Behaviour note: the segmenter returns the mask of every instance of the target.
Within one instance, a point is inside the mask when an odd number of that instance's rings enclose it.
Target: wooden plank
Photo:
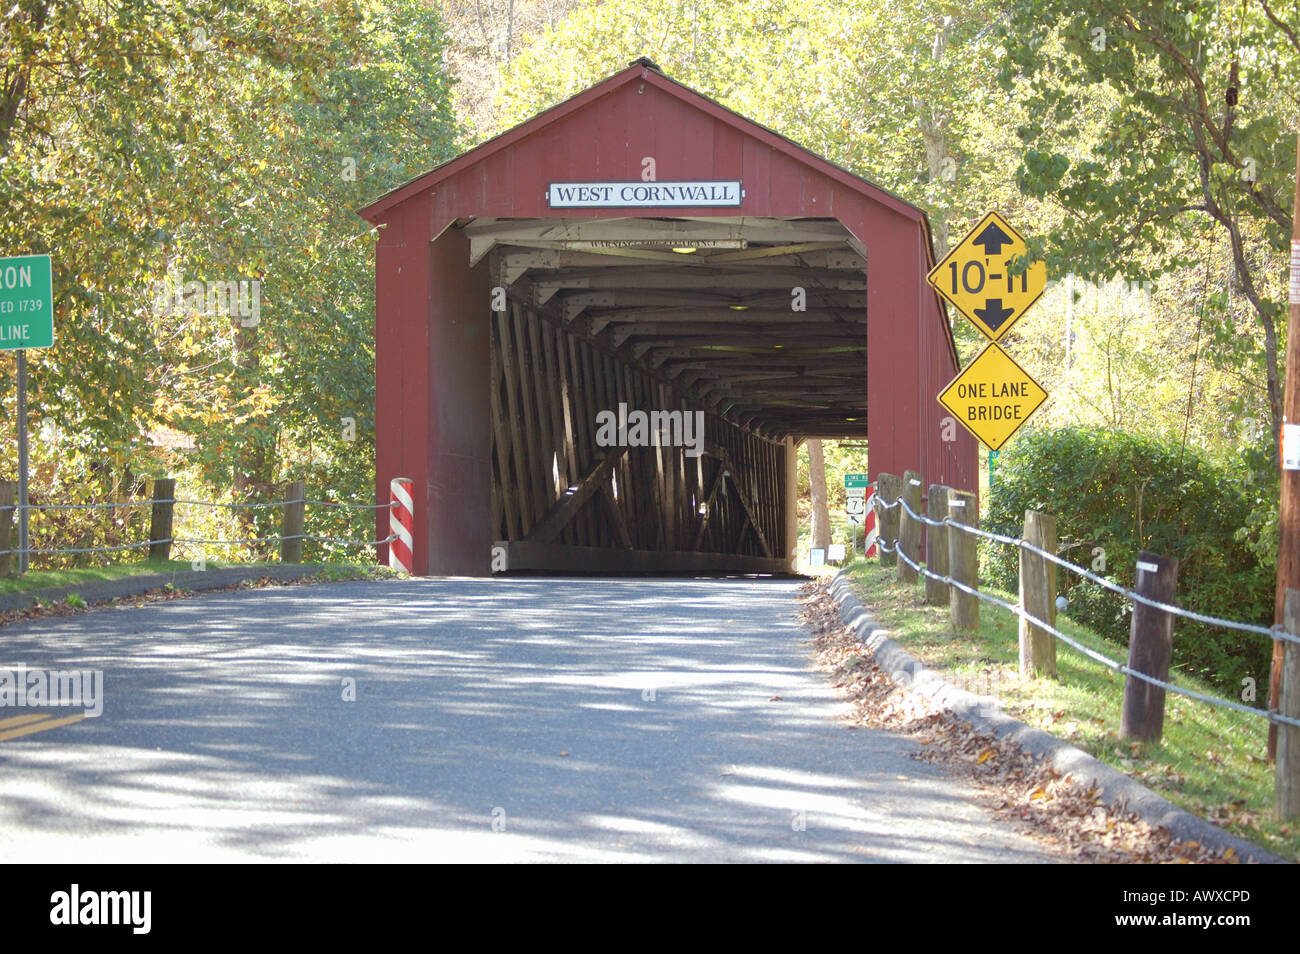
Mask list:
[[[603,485],[599,488],[598,496],[601,507],[615,534],[615,539],[620,547],[627,549],[634,549],[633,545],[623,512],[614,498],[609,486]]]
[[[925,532],[927,568],[939,576],[948,577],[948,527],[941,525],[926,525]],[[932,483],[928,489],[926,513],[931,519],[942,522],[948,518],[949,487]],[[937,606],[948,606],[950,602],[950,584],[927,576],[925,583],[925,603]]]
[[[616,414],[619,397],[610,362],[609,355],[593,347],[592,352],[592,371],[598,410],[607,410]],[[613,540],[613,530],[602,513],[594,524],[594,543],[603,546],[610,546]],[[612,448],[597,448],[597,453],[608,454],[612,452]],[[625,460],[627,455],[622,455],[619,460]],[[618,473],[618,464],[612,473]],[[591,427],[595,427],[594,416]],[[620,484],[620,494],[624,491]]]
[[[899,499],[902,489],[902,481],[898,476],[880,472],[877,476],[877,523],[879,538],[883,545],[878,547],[879,561],[881,566],[892,566],[899,562],[895,550],[899,534],[899,524],[900,506],[888,507]]]
[[[553,505],[525,538],[531,542],[547,543],[552,541],[607,480],[618,458],[627,452],[625,447],[612,448],[610,453],[581,481],[573,494],[564,496]]]
[[[948,535],[950,577],[971,589],[979,590],[979,560],[976,538],[973,534],[950,527]],[[978,629],[979,613],[979,598],[954,586],[950,586],[950,612],[952,628],[958,632],[974,632]],[[951,522],[978,528],[978,499],[975,494],[953,489],[949,493],[949,515]]]
[[[498,545],[506,547],[509,570],[538,570],[602,574],[635,573],[758,573],[789,576],[787,564],[782,560],[722,553],[657,551],[586,547],[572,547],[528,541],[499,541]]]
[[[921,522],[912,516],[899,504],[899,543],[900,553],[907,556],[908,560],[902,559],[901,555],[897,562],[896,575],[898,582],[906,584],[915,584],[918,580],[918,572],[908,563],[920,563]],[[922,479],[918,472],[911,470],[904,470],[901,499],[914,514],[920,515],[922,511]]]
[[[563,378],[565,406],[564,410],[565,432],[569,462],[569,473],[580,474],[590,467],[589,460],[594,462],[595,456],[590,451],[592,415],[588,410],[590,395],[582,393],[582,387],[578,377],[580,370],[577,366],[577,339],[567,332],[556,328],[555,333],[558,337],[560,364]],[[588,511],[577,525],[581,545],[591,545],[595,538],[595,517]]]
[[[747,495],[741,480],[736,480],[734,486],[735,493],[745,512],[746,519],[752,524],[760,546],[765,557],[772,557],[773,555],[766,536],[754,518],[755,509]]]
[[[570,335],[575,361],[573,369],[575,391],[581,411],[576,423],[581,449],[579,457],[579,473],[585,472],[594,467],[603,451],[596,447],[594,427],[595,415],[601,401],[594,388],[591,370],[592,350],[590,344]],[[585,525],[585,542],[589,545],[596,545],[598,538],[598,521],[588,515]]]
[[[501,364],[506,390],[509,433],[509,454],[513,467],[514,480],[513,487],[503,487],[503,491],[511,492],[515,499],[520,520],[520,537],[524,535],[541,512],[533,508],[529,487],[527,466],[524,454],[523,413],[519,393],[519,372],[516,364],[512,328],[516,322],[508,312],[495,313],[501,345]]]
[[[577,473],[569,469],[565,451],[561,398],[562,387],[556,363],[552,327],[549,323],[540,320],[535,323],[538,340],[537,352],[541,370],[539,377],[540,391],[546,410],[546,429],[543,433],[551,452],[549,468],[555,490],[555,500],[564,496],[570,484],[570,476]],[[575,528],[571,525],[564,529],[567,543],[576,543]]]
[[[637,548],[650,548],[653,544],[653,534],[646,519],[649,512],[648,503],[652,495],[645,469],[646,455],[642,453],[634,455],[630,454],[624,459],[622,466],[626,477],[626,489],[625,508],[632,518],[630,530]],[[617,372],[618,394],[635,407],[636,396],[640,372],[620,361]]]
[[[490,464],[491,496],[490,507],[493,539],[503,535],[507,540],[515,537],[513,514],[509,514],[504,502],[511,496],[503,492],[504,479],[505,423],[502,415],[500,349],[494,320],[488,319],[490,363],[489,381],[490,397],[489,415],[493,431]]]
[[[545,358],[544,342],[540,326],[542,321],[528,308],[528,350],[531,366],[531,375],[537,413],[536,428],[543,482],[542,486],[548,505],[563,496],[567,485],[561,486],[556,475],[558,471],[558,449],[552,417],[552,401],[554,390]]]
[[[665,515],[665,549],[672,550],[678,549],[678,501],[680,494],[680,483],[678,469],[680,450],[671,445],[672,434],[664,435],[661,430],[651,437],[659,444],[664,469],[665,485],[664,511]],[[646,410],[670,410],[666,385],[659,383],[655,388],[656,400],[653,407]]]
[[[512,302],[511,311],[513,316],[516,365],[519,373],[518,385],[522,414],[522,427],[528,451],[527,455],[529,480],[525,491],[532,502],[535,519],[540,519],[547,511],[552,501],[546,491],[550,478],[548,472],[549,462],[544,466],[542,462],[542,450],[539,435],[539,415],[536,405],[536,374],[528,341],[527,326],[533,319],[532,314]]]
[[[1173,639],[1173,614],[1135,600],[1131,620],[1128,667],[1156,679],[1168,681]],[[1163,733],[1165,689],[1130,675],[1126,675],[1120,721],[1120,738],[1159,742]],[[1163,604],[1174,604],[1176,597],[1178,560],[1141,550],[1137,556],[1136,593]]]
[[[1279,820],[1286,821],[1300,817],[1300,728],[1288,725],[1278,725],[1275,770],[1275,813]],[[1277,710],[1281,715],[1300,720],[1300,644],[1278,639],[1278,644],[1282,647],[1283,663]],[[1283,630],[1293,635],[1300,634],[1300,591],[1291,588],[1285,595]]]
[[[1019,554],[1019,589],[1020,605],[1023,611],[1050,624],[1055,625],[1056,607],[1057,565],[1033,552],[1021,547]],[[1030,623],[1022,617],[1019,621],[1019,671],[1022,678],[1042,676],[1057,678],[1056,638],[1045,629]],[[1023,539],[1048,553],[1056,554],[1058,546],[1056,519],[1054,514],[1026,510]]]

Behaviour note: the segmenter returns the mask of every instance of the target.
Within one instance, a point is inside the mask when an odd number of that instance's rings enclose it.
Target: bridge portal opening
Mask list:
[[[792,570],[795,446],[804,437],[866,437],[866,250],[834,219],[720,216],[521,219],[477,219],[458,225],[468,241],[471,266],[487,262],[496,292],[491,318],[492,524],[499,569],[775,572]]]

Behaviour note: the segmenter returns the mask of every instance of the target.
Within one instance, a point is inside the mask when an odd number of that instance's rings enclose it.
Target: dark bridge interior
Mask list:
[[[506,309],[494,313],[492,338],[493,522],[508,569],[609,569],[611,548],[620,549],[619,566],[636,571],[787,570],[793,546],[793,457],[798,438],[866,435],[866,250],[834,219],[708,218],[473,220],[460,225],[470,240],[471,266],[487,258],[496,288],[505,289]],[[627,410],[676,410],[705,416],[702,455],[681,446],[598,446],[596,415]]]

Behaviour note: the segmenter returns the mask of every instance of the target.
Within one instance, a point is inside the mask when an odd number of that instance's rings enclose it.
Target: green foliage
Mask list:
[[[1273,435],[1280,429],[1281,397],[1277,318],[1283,311],[1282,267],[1291,229],[1296,111],[1291,92],[1300,80],[1300,45],[1294,8],[1276,18],[1268,5],[1207,3],[1203,0],[1098,0],[1083,7],[1068,0],[1014,0],[1000,32],[1007,48],[1000,75],[1005,89],[1022,94],[1027,118],[1018,131],[1025,148],[1017,175],[1023,193],[1060,202],[1071,213],[1036,243],[1051,272],[1066,271],[1102,280],[1121,270],[1131,278],[1153,278],[1189,265],[1179,242],[1209,224],[1232,242],[1235,279],[1252,307],[1262,339],[1238,359],[1238,366],[1266,382]],[[1205,313],[1209,333],[1229,347],[1234,336],[1229,316],[1216,308]],[[1101,118],[1098,136],[1087,134],[1096,118]]]
[[[6,12],[0,52],[0,254],[51,252],[54,266],[56,345],[30,354],[33,502],[114,501],[140,491],[140,475],[171,474],[190,497],[212,500],[278,499],[283,480],[306,479],[312,497],[370,500],[373,496],[373,235],[354,209],[455,153],[458,127],[450,111],[451,81],[442,67],[443,31],[437,10],[421,0],[325,0],[305,7],[294,0],[192,0],[163,4],[19,0]],[[37,546],[113,545],[143,539],[148,513],[111,513],[40,514],[34,522]],[[255,323],[222,308],[158,308],[159,284],[234,282],[260,281],[261,305]],[[276,515],[177,514],[179,535],[232,538],[277,533]],[[320,532],[370,541],[376,534],[369,514],[327,514]],[[13,421],[12,361],[0,362],[0,398]],[[160,431],[193,441],[189,450],[166,450],[148,435]],[[14,461],[12,426],[3,436],[7,460]],[[220,557],[256,556],[227,548]]]
[[[1057,514],[1060,555],[1124,587],[1133,587],[1137,552],[1146,550],[1179,559],[1178,603],[1187,609],[1245,622],[1271,624],[1273,569],[1252,534],[1260,523],[1257,512],[1264,500],[1277,497],[1268,484],[1270,470],[1253,471],[1214,463],[1176,444],[1119,432],[1085,428],[1031,430],[1018,437],[999,456],[997,479],[990,492],[986,526],[996,532],[1020,537],[1026,509]],[[1247,676],[1266,684],[1271,645],[1266,638],[1178,620],[1175,625],[1174,662],[1179,668],[1212,682],[1235,698]],[[1114,638],[1127,634],[1131,609],[1126,600],[1093,583],[1060,569],[1059,586],[1070,602],[1069,616]],[[994,544],[983,555],[985,575],[996,585],[1014,591],[1018,580],[1017,550]]]

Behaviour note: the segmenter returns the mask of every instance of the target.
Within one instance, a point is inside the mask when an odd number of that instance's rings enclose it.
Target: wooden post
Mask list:
[[[1300,728],[1284,725],[1278,727],[1278,741],[1275,771],[1275,805],[1277,817],[1284,821],[1300,817]],[[1300,645],[1286,641],[1277,640],[1278,644],[1284,647],[1283,654],[1284,662],[1277,710],[1280,714],[1300,720]],[[1300,590],[1290,589],[1286,596],[1283,629],[1290,634],[1300,634]]]
[[[1019,593],[1021,610],[1054,626],[1056,615],[1057,565],[1045,558],[1022,547],[1019,553]],[[1056,678],[1056,638],[1046,630],[1029,622],[1022,617],[1019,621],[1019,669],[1021,677],[1044,676]],[[1058,541],[1055,515],[1026,510],[1023,539],[1048,553],[1057,554]]]
[[[977,591],[979,579],[979,565],[976,535],[951,528],[948,532],[949,577]],[[959,632],[972,632],[978,629],[979,615],[979,598],[950,585],[950,611],[952,628]],[[950,489],[948,504],[950,521],[967,526],[978,528],[978,497],[973,493]]]
[[[900,506],[897,511],[899,515],[899,547],[914,564],[919,562],[922,523],[910,516]],[[914,513],[920,514],[922,510],[922,482],[919,472],[905,469],[901,497]],[[919,574],[905,560],[899,559],[897,565],[897,578],[900,583],[916,584]]]
[[[877,512],[878,550],[881,566],[893,566],[897,561],[896,555],[891,549],[897,545],[899,537],[899,516],[901,508],[896,506],[886,509],[886,505],[899,499],[902,487],[900,478],[892,474],[880,473],[877,477]],[[892,548],[886,552],[885,546]]]
[[[1135,601],[1132,616],[1128,664],[1129,668],[1167,682],[1172,649],[1173,615],[1165,611]],[[1125,684],[1121,715],[1120,738],[1159,742],[1163,731],[1165,690],[1128,674]],[[1137,562],[1137,593],[1153,600],[1172,605],[1176,595],[1177,560],[1141,550]]]
[[[153,498],[149,536],[150,541],[148,562],[165,562],[170,559],[172,536],[175,490],[175,480],[171,478],[156,478],[153,483]]]
[[[947,526],[930,524],[925,527],[925,550],[927,567],[936,574],[946,577],[949,573],[948,530]],[[948,517],[949,488],[943,485],[931,484],[928,489],[926,514],[933,520],[942,521]],[[942,607],[950,604],[950,586],[945,582],[926,576],[925,585],[925,603]]]
[[[1282,451],[1280,462],[1279,539],[1275,599],[1274,623],[1284,623],[1286,593],[1291,589],[1300,589],[1300,471],[1295,460],[1288,461],[1295,453],[1295,445],[1300,438],[1300,286],[1300,204],[1300,136],[1297,140],[1297,171],[1293,210],[1289,303],[1282,417],[1282,434],[1273,437],[1280,440]],[[1284,641],[1274,641],[1270,671],[1268,707],[1275,710],[1281,686],[1284,652]],[[1275,758],[1278,726],[1270,723],[1267,752],[1270,759]]]
[[[283,505],[281,552],[281,563],[301,563],[303,554],[303,541],[302,537],[305,518],[305,482],[295,481],[287,484],[284,497],[288,502]]]
[[[0,481],[0,551],[6,551],[14,548],[13,524],[17,487],[17,481]],[[17,561],[11,561],[11,553],[0,553],[0,577],[8,577]]]

